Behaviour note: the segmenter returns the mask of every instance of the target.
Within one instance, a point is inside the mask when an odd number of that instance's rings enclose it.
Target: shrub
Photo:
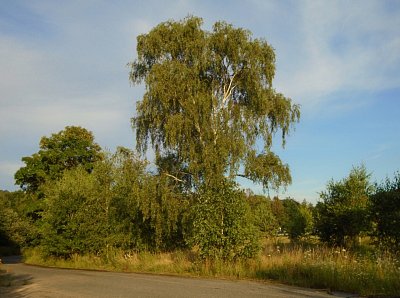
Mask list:
[[[196,195],[196,201],[192,209],[193,219],[193,227],[189,243],[199,247],[200,256],[204,258],[230,260],[253,257],[259,250],[259,234],[256,227],[252,223],[249,206],[247,203],[243,192],[238,190],[235,184],[226,180],[222,180],[221,182],[210,187],[202,187]]]
[[[371,198],[371,216],[376,225],[373,234],[378,240],[380,245],[393,251],[400,251],[400,172],[399,171],[391,181],[388,177],[385,182],[378,186],[375,194]]]

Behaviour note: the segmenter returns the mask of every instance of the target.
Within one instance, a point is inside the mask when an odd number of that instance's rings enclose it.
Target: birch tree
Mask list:
[[[137,103],[137,114],[131,120],[136,133],[137,149],[144,155],[150,144],[158,158],[167,158],[171,156],[181,169],[175,173],[168,172],[167,168],[159,168],[164,174],[178,181],[190,178],[191,186],[209,185],[225,179],[234,180],[236,176],[243,176],[267,188],[285,186],[291,182],[289,168],[272,150],[274,134],[281,133],[282,147],[293,124],[299,120],[300,115],[299,106],[292,103],[291,99],[276,91],[272,83],[275,73],[275,51],[265,40],[252,38],[251,32],[241,28],[236,28],[225,22],[216,22],[210,32],[202,29],[202,19],[197,17],[188,17],[181,21],[168,21],[160,24],[147,33],[137,37],[137,59],[129,64],[131,68],[130,79],[133,84],[145,83],[146,89],[142,99]]]

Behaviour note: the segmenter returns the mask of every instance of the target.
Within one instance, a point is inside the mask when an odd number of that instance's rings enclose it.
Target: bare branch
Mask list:
[[[233,89],[237,86],[232,86],[233,81],[236,75],[236,73],[234,73],[230,80],[229,85],[228,87],[224,86],[224,92],[223,105],[232,93]]]
[[[164,172],[163,174],[174,179],[175,180],[181,182],[185,182],[185,181],[178,178],[177,177],[170,174]]]

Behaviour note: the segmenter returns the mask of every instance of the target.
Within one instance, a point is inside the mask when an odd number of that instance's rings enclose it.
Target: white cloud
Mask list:
[[[291,54],[302,61],[291,61],[290,56],[287,62],[294,65],[284,73],[278,72],[277,89],[282,91],[302,104],[304,108],[321,108],[321,104],[332,99],[331,95],[339,91],[355,92],[376,91],[400,87],[400,77],[394,73],[400,66],[400,15],[388,17],[387,13],[383,11],[383,3],[367,1],[359,2],[349,2],[333,1],[329,2],[305,1],[301,7],[301,20],[299,24],[301,37],[299,44],[295,44]]]
[[[3,107],[9,104],[24,104],[32,96],[32,92],[35,93],[35,90],[45,90],[49,88],[47,84],[51,77],[50,73],[48,72],[46,60],[43,53],[31,48],[19,41],[12,38],[0,37],[0,63],[1,67],[0,74],[0,104]]]
[[[131,107],[124,105],[113,104],[112,98],[110,103],[104,104],[105,100],[99,99],[100,104],[96,104],[95,98],[80,98],[69,103],[68,100],[56,102],[48,102],[43,105],[17,105],[9,107],[0,111],[1,124],[0,133],[3,135],[11,135],[17,133],[22,133],[27,134],[39,131],[43,134],[53,133],[58,131],[69,125],[79,125],[100,133],[103,135],[112,134],[123,126],[129,127],[130,113],[134,111],[133,103]],[[74,104],[80,101],[80,104]]]
[[[390,144],[386,143],[384,144],[378,144],[368,152],[366,158],[365,156],[365,160],[369,162],[371,161],[378,160],[385,156],[385,155],[392,147]]]

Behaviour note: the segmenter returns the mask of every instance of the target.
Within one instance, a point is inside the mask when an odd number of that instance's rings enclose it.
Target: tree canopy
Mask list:
[[[65,129],[48,137],[42,137],[40,141],[40,150],[31,156],[23,157],[22,161],[26,164],[15,173],[15,183],[23,189],[34,193],[42,185],[48,180],[55,180],[61,177],[64,170],[71,169],[80,165],[87,171],[91,171],[95,162],[102,159],[101,147],[94,141],[94,137],[92,133],[84,128],[77,126],[67,126]]]
[[[250,32],[223,22],[215,23],[211,32],[201,29],[202,19],[197,17],[188,17],[181,22],[170,21],[159,24],[147,34],[140,35],[137,39],[138,58],[131,64],[130,80],[135,84],[145,83],[146,91],[142,99],[137,105],[137,115],[131,120],[136,131],[137,149],[144,154],[150,143],[158,156],[165,157],[172,156],[184,173],[176,178],[180,180],[190,175],[194,185],[209,184],[227,176],[231,179],[238,175],[244,176],[267,187],[278,187],[292,182],[289,169],[272,150],[273,136],[280,130],[282,134],[282,146],[293,123],[299,120],[300,115],[299,106],[292,103],[290,99],[275,91],[272,84],[275,73],[275,54],[273,49],[265,40],[253,39]],[[244,172],[238,173],[242,166]]]
[[[352,169],[348,177],[336,182],[332,180],[328,182],[326,191],[320,192],[321,201],[316,205],[317,215],[316,226],[318,234],[322,240],[338,245],[345,245],[345,238],[348,237],[354,241],[355,237],[359,236],[361,232],[368,230],[369,226],[368,209],[368,201],[373,192],[373,186],[370,182],[370,176],[364,166],[360,166]]]
[[[371,198],[370,208],[371,210],[371,217],[375,224],[374,236],[378,239],[381,246],[385,247],[397,252],[400,252],[400,172],[396,172],[393,179],[386,178],[386,180],[378,185],[377,186],[377,190]]]

